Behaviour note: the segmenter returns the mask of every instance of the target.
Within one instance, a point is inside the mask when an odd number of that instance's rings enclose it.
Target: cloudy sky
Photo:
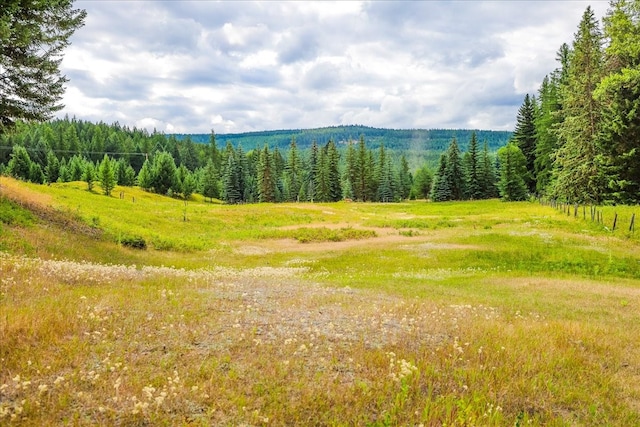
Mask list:
[[[609,7],[606,1],[367,1],[350,2],[270,1],[162,1],[91,0],[75,2],[75,6],[87,10],[86,25],[75,33],[61,65],[69,80],[61,115],[68,114],[83,120],[112,122],[171,133],[228,133],[280,129],[296,129],[348,124],[393,128],[465,128],[512,130],[517,112],[526,93],[535,93],[543,77],[557,66],[554,55],[563,42],[570,43],[584,10],[590,3],[599,19]]]

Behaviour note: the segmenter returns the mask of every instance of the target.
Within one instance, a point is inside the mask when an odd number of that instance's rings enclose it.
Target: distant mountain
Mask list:
[[[355,125],[336,126],[313,129],[279,130],[229,134],[216,134],[216,142],[219,147],[223,147],[229,142],[234,146],[240,145],[247,151],[262,147],[266,144],[271,148],[277,147],[285,152],[294,136],[298,147],[303,150],[309,147],[314,140],[319,144],[324,144],[331,139],[341,147],[345,146],[349,140],[357,142],[363,135],[368,148],[377,148],[383,142],[385,147],[397,153],[404,153],[414,168],[426,162],[431,165],[435,164],[438,160],[440,153],[448,147],[451,141],[455,137],[462,151],[466,151],[472,132],[475,132],[481,145],[486,141],[490,151],[495,151],[506,144],[513,132],[461,129],[386,129]],[[177,139],[183,139],[188,135],[194,142],[209,143],[210,134],[176,134]]]

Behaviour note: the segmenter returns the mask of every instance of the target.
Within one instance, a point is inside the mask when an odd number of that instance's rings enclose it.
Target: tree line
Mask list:
[[[272,149],[266,144],[260,149],[245,151],[241,145],[234,146],[228,141],[223,149],[218,146],[215,133],[211,132],[208,144],[195,143],[187,137],[180,141],[175,136],[124,127],[116,123],[109,125],[66,118],[37,124],[17,123],[16,131],[1,135],[0,171],[17,178],[37,183],[85,181],[90,191],[98,181],[106,195],[117,185],[128,186],[137,185],[148,191],[186,198],[197,192],[209,199],[219,199],[227,203],[282,202],[306,201],[315,202],[331,202],[345,199],[367,202],[392,202],[415,198],[430,198],[437,201],[490,198],[501,194],[507,199],[517,199],[502,191],[501,178],[497,172],[499,163],[489,151],[487,142],[480,150],[476,134],[472,131],[468,151],[461,155],[456,138],[441,158],[439,170],[434,175],[426,163],[413,174],[404,155],[388,150],[382,142],[376,149],[368,148],[364,136],[339,148],[331,138],[326,144],[313,143],[307,150],[300,149],[295,138],[291,139],[288,150],[283,152],[277,146]]]
[[[640,0],[616,0],[612,2],[601,27],[590,7],[585,10],[571,45],[563,44],[557,52],[559,67],[545,77],[536,96],[526,95],[518,113],[516,128],[509,146],[512,151],[520,151],[525,160],[525,169],[522,174],[528,193],[568,203],[589,203],[594,204],[611,203],[640,204]]]

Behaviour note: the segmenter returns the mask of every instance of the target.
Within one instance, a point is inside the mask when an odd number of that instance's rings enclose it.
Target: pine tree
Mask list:
[[[102,188],[104,195],[110,196],[112,191],[115,187],[116,183],[115,170],[113,163],[106,153],[101,161],[98,172],[98,178]]]
[[[45,121],[63,107],[58,103],[64,93],[64,84],[67,80],[60,72],[59,68],[62,58],[62,52],[70,44],[69,40],[75,30],[83,26],[86,15],[86,11],[73,9],[73,0],[44,1],[26,0],[4,0],[0,10],[0,44],[2,51],[0,58],[0,134],[4,127],[12,126],[16,120],[35,121]]]
[[[54,151],[49,151],[46,158],[47,160],[45,171],[46,182],[50,183],[54,183],[58,180],[60,173],[60,163],[58,159],[53,152]]]
[[[464,173],[459,149],[455,138],[454,136],[447,151],[447,158],[445,175],[446,177],[452,200],[463,200],[465,192],[464,181]]]
[[[308,164],[307,173],[305,180],[304,187],[304,191],[307,201],[314,202],[317,197],[316,193],[317,185],[317,176],[319,165],[319,151],[318,146],[315,140],[311,144]]]
[[[507,146],[501,148],[498,152],[501,167],[500,172],[500,179],[499,186],[501,198],[505,201],[522,201],[527,199],[527,188],[525,178],[527,171],[526,166],[527,162],[526,158],[519,147],[514,142],[510,142]]]
[[[176,166],[172,155],[165,151],[163,151],[156,154],[153,161],[152,186],[156,193],[164,195],[168,194],[169,190],[175,188],[176,176]]]
[[[493,159],[489,152],[488,145],[485,140],[480,162],[480,174],[479,178],[480,186],[481,198],[486,199],[498,197],[498,190],[496,184],[496,173]]]
[[[404,200],[410,198],[411,190],[413,186],[413,178],[411,172],[410,172],[408,163],[404,154],[400,157],[400,165],[398,173],[399,186],[398,189],[398,196],[400,200]]]
[[[7,169],[7,174],[15,178],[29,181],[32,161],[25,147],[17,145],[14,145]]]
[[[326,147],[326,162],[328,182],[328,194],[327,201],[334,202],[341,200],[342,196],[342,189],[341,176],[339,168],[339,154],[335,143],[330,139]]]
[[[537,142],[536,146],[534,166],[536,181],[536,193],[543,195],[547,194],[552,183],[553,159],[554,154],[558,148],[559,144],[557,133],[557,128],[561,120],[561,108],[559,90],[559,82],[556,72],[551,77],[546,76],[543,81],[539,93],[539,103],[540,101],[539,113],[535,120]]]
[[[357,199],[356,190],[358,181],[357,164],[356,166],[357,158],[357,153],[353,141],[349,140],[347,146],[344,175],[343,178],[343,195],[345,199]]]
[[[83,182],[84,180],[87,184],[87,190],[91,192],[92,190],[93,192],[94,183],[96,179],[96,174],[95,167],[93,163],[89,161],[87,161],[85,165],[83,176]]]
[[[266,144],[260,154],[257,173],[259,197],[259,202],[265,202],[272,203],[276,201],[276,181],[275,166],[272,154],[270,152]]]
[[[604,179],[607,184],[608,199],[615,203],[640,204],[640,2],[620,0],[612,3],[612,7],[605,19],[605,33],[609,41],[606,51],[606,67],[608,74],[600,83],[594,95],[602,107],[602,131],[598,140],[598,147],[602,157]]]
[[[138,175],[137,181],[139,186],[143,189],[149,191],[153,186],[153,175],[152,168],[151,164],[148,159],[146,159]]]
[[[438,168],[433,181],[433,186],[431,192],[431,201],[438,202],[452,200],[452,195],[447,175],[448,165],[447,166],[448,158],[447,153],[442,153],[440,157]]]
[[[411,198],[418,199],[428,199],[430,196],[431,189],[433,182],[433,174],[426,165],[416,171],[415,176],[413,180],[413,186],[411,192]]]
[[[597,139],[601,129],[600,118],[601,107],[592,94],[602,77],[603,73],[602,37],[598,24],[589,6],[584,13],[574,40],[567,77],[567,82],[563,90],[563,112],[564,120],[559,126],[559,134],[563,141],[555,156],[556,165],[555,172],[557,176],[555,184],[555,192],[558,197],[571,202],[598,202],[604,189],[598,160]]]
[[[303,174],[301,162],[296,142],[295,137],[292,137],[288,154],[287,161],[284,172],[284,200],[290,202],[297,201],[302,183],[302,174]]]
[[[528,94],[526,94],[523,103],[518,112],[516,126],[512,137],[517,146],[520,148],[526,159],[526,165],[527,175],[524,177],[529,193],[535,193],[536,187],[535,166],[537,138],[535,123],[537,114],[536,99]]]
[[[476,132],[472,132],[468,151],[465,156],[465,164],[466,192],[467,198],[474,200],[484,199],[481,181],[481,162]]]
[[[207,163],[205,167],[204,172],[202,175],[201,188],[202,186],[202,193],[205,198],[208,198],[212,201],[215,197],[216,199],[220,198],[219,184],[218,179],[218,173],[215,167],[214,161],[210,158]]]
[[[239,180],[239,173],[235,155],[229,155],[227,158],[227,165],[225,168],[223,179],[223,200],[229,204],[236,204],[242,202]]]

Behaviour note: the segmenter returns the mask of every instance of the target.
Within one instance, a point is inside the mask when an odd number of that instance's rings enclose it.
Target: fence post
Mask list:
[[[629,231],[633,233],[635,232],[634,224],[635,220],[635,213],[633,213],[631,219],[631,221]]]
[[[614,219],[612,229],[612,231],[615,231],[617,222],[618,215],[617,212],[614,215]]]

